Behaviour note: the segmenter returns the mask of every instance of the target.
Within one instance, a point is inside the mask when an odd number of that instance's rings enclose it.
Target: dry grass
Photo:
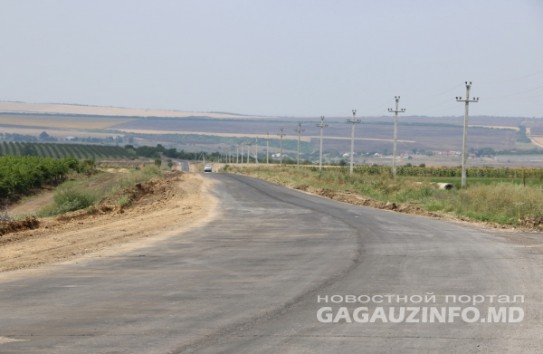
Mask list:
[[[430,180],[417,177],[404,177],[394,180],[388,175],[377,175],[355,174],[350,176],[347,169],[329,168],[320,172],[315,168],[297,168],[293,166],[264,167],[230,167],[226,170],[250,175],[293,188],[309,191],[314,191],[322,195],[327,195],[321,191],[329,191],[333,193],[349,193],[380,202],[375,205],[388,205],[392,203],[412,206],[417,210],[421,209],[431,213],[437,213],[447,214],[464,219],[489,222],[504,225],[516,225],[540,228],[543,224],[543,185],[537,183],[525,186],[508,182],[499,182],[488,184],[480,181],[466,189],[449,191],[436,188]]]

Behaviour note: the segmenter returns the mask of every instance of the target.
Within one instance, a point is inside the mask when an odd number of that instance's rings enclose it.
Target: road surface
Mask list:
[[[541,234],[512,234],[489,231],[438,220],[348,205],[300,193],[247,177],[214,174],[207,176],[217,181],[214,192],[220,201],[220,215],[207,225],[153,245],[113,256],[84,258],[75,263],[53,265],[36,270],[3,274],[0,278],[0,353],[366,353],[543,353],[543,320],[542,299],[543,259]],[[365,324],[360,311],[351,323],[339,315],[337,323],[326,323],[325,307],[332,307],[333,319],[343,307],[351,317],[357,309],[368,306],[368,314],[378,308],[437,307],[448,308],[472,306],[458,302],[479,295],[489,296],[485,303],[474,305],[483,317],[489,306],[517,308],[512,323],[468,323],[457,317],[437,323],[428,323],[419,314],[417,323],[385,323],[382,317]],[[523,303],[497,303],[498,296],[524,295]],[[420,303],[417,296],[436,294],[436,302]],[[390,295],[393,303],[383,302],[382,295]],[[475,313],[471,310],[465,314],[470,321]],[[358,302],[344,301],[355,295]],[[520,309],[525,316],[518,322]]]
[[[189,162],[188,160],[185,160],[171,159],[178,164],[178,170],[182,171],[183,172],[188,172],[190,171]]]

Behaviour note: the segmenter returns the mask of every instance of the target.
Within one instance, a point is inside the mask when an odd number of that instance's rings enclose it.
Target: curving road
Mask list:
[[[251,178],[231,175],[211,175],[217,182],[214,192],[220,201],[220,217],[205,226],[147,247],[110,257],[85,258],[77,263],[49,266],[40,270],[4,274],[0,279],[0,353],[345,353],[543,353],[543,240],[540,234],[501,233],[432,219],[352,206],[293,191]],[[458,316],[435,324],[417,315],[418,321],[385,322],[381,316],[366,324],[357,309],[367,306],[370,316],[379,308],[433,307],[438,308],[470,307],[458,300],[479,299],[478,295],[485,295],[485,302],[473,306],[484,318],[489,307],[517,308],[516,312],[503,323],[468,323]],[[524,295],[524,303],[497,303],[499,296]],[[435,302],[419,303],[418,296],[436,294]],[[467,320],[473,319],[474,311],[466,312]],[[329,316],[339,323],[326,323]],[[350,296],[357,296],[356,302],[347,301]]]

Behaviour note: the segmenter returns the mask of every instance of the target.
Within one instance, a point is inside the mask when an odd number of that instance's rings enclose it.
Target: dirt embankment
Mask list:
[[[361,196],[357,194],[346,192],[339,192],[326,189],[300,188],[296,188],[310,193],[315,194],[331,199],[355,205],[364,206],[406,213],[421,215],[432,216],[436,217],[440,215],[426,211],[416,206],[408,204],[400,204],[389,202],[383,202]]]
[[[61,217],[41,219],[29,225],[28,230],[8,232],[0,236],[0,271],[34,267],[39,265],[67,260],[108,248],[112,250],[111,246],[125,244],[121,247],[137,247],[161,237],[168,237],[211,220],[216,201],[208,192],[211,183],[198,175],[175,173],[162,178],[139,184],[129,191],[132,206],[123,208],[106,201],[89,210],[65,214]]]

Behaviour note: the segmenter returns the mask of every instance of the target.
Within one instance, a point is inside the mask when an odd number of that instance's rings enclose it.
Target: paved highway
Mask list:
[[[179,170],[183,172],[190,172],[189,161],[187,160],[172,159],[172,161],[176,162],[178,165],[178,170]]]
[[[507,234],[431,219],[347,205],[289,190],[247,177],[214,174],[207,177],[217,180],[214,192],[220,201],[220,217],[202,227],[147,247],[112,256],[86,258],[74,263],[49,266],[38,270],[5,274],[0,277],[0,353],[368,353],[543,353],[543,312],[542,308],[543,248],[541,234]],[[414,313],[406,307],[433,307],[447,310],[447,318],[428,323],[429,319],[418,313],[409,321],[399,315],[400,308]],[[483,323],[489,307],[504,308],[511,317],[500,317],[505,323]],[[524,295],[523,303],[504,303],[504,296]],[[389,314],[378,313],[378,307],[387,310],[396,308],[397,324]],[[462,303],[467,299],[479,301],[482,294],[486,300],[474,306]],[[420,304],[418,296],[437,295]],[[364,320],[365,306],[373,321]],[[474,321],[477,310],[481,317]]]

